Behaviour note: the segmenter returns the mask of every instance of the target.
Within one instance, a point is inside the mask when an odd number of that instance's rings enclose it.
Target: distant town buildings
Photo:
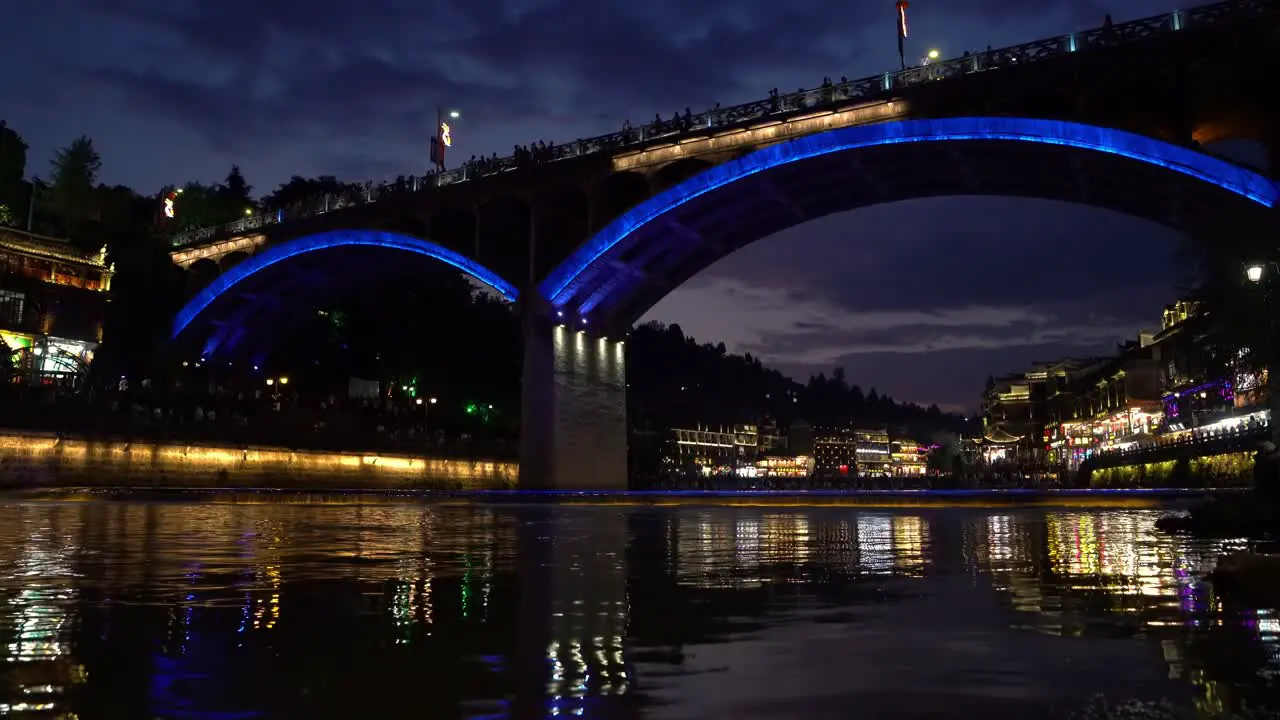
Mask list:
[[[1234,358],[1225,357],[1214,341],[1213,329],[1195,302],[1182,300],[1164,308],[1160,333],[1140,333],[1136,339],[1121,344],[1113,356],[1039,363],[1022,373],[990,379],[982,400],[983,435],[971,442],[977,462],[1073,471],[1094,454],[1128,450],[1164,442],[1176,442],[1189,435],[1215,433],[1244,424],[1265,422],[1265,374],[1244,369]]]
[[[101,339],[105,309],[113,272],[106,262],[104,249],[96,253],[84,253],[64,241],[23,232],[10,228],[0,228],[0,338],[18,370],[17,381],[32,384],[76,385],[82,381]]]
[[[718,476],[733,475],[744,478],[792,478],[814,476],[832,478],[918,477],[926,473],[928,448],[910,439],[891,440],[885,427],[866,428],[835,426],[814,426],[798,421],[785,436],[773,425],[738,425],[714,428],[706,426],[671,429],[674,440],[665,462],[671,470]]]
[[[785,453],[788,439],[779,433],[776,426],[740,424],[726,427],[697,426],[689,429],[672,429],[676,450],[668,460],[677,467],[697,467],[720,471],[756,466],[757,460],[767,455]]]

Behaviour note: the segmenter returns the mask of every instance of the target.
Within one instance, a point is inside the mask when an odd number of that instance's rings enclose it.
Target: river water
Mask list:
[[[872,508],[754,508],[345,503],[185,503],[118,500],[0,502],[0,713],[33,718],[536,718],[752,718],[1067,717],[1098,695],[1115,700],[1165,698],[1181,707],[1211,711],[1235,703],[1267,704],[1280,659],[1280,622],[1271,611],[1223,606],[1200,577],[1229,542],[1187,541],[1154,532],[1158,509]]]

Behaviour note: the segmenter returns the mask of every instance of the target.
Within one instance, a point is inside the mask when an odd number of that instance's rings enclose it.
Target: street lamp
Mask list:
[[[935,60],[939,59],[940,55],[940,51],[937,49],[931,49],[928,53],[928,58],[931,60]]]
[[[435,396],[425,399],[420,397],[415,400],[416,404],[423,407],[424,411],[424,435],[429,431],[429,416],[430,406],[437,403],[437,399]]]
[[[1245,273],[1247,279],[1251,282],[1257,283],[1262,280],[1264,273],[1264,267],[1259,264],[1254,264],[1247,267]]]
[[[453,119],[458,119],[460,116],[460,112],[456,110],[454,110],[449,112],[449,117]]]

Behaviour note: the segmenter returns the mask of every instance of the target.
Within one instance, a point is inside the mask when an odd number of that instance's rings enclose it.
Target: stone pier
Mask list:
[[[523,307],[525,347],[522,381],[522,413],[519,487],[525,489],[585,490],[590,489],[626,489],[628,464],[626,404],[625,353],[624,341],[593,335],[585,326],[576,328],[565,325],[545,306],[532,309]]]

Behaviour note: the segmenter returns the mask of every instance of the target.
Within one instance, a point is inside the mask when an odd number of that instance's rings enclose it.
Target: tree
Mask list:
[[[165,230],[168,233],[177,233],[199,228],[222,225],[243,214],[243,207],[236,211],[231,211],[225,195],[225,188],[220,185],[206,185],[191,181],[181,188],[174,205],[174,216]],[[173,188],[165,188],[161,194],[162,198]]]
[[[223,184],[226,197],[233,202],[246,203],[250,201],[250,195],[252,187],[248,185],[238,165],[233,165]]]
[[[304,178],[296,175],[262,200],[263,206],[269,209],[289,208],[293,206],[308,204],[326,195],[339,196],[349,193],[355,189],[356,185],[341,182],[332,176],[323,176],[316,178]]]
[[[16,225],[22,214],[21,209],[28,200],[25,180],[27,145],[18,133],[8,127],[4,121],[0,120],[0,225]]]
[[[94,147],[91,139],[86,136],[82,136],[56,152],[51,169],[51,203],[58,220],[58,230],[74,238],[76,233],[90,219],[97,215],[95,184],[102,165],[101,157]]]
[[[223,207],[223,212],[230,218],[244,216],[247,209],[252,209],[254,205],[251,195],[252,188],[245,179],[238,165],[233,165],[230,172],[219,189]]]
[[[1203,316],[1210,319],[1218,338],[1234,350],[1248,350],[1246,361],[1258,368],[1265,368],[1280,354],[1272,316],[1277,298],[1274,291],[1280,288],[1277,247],[1280,242],[1280,210],[1273,209],[1255,214],[1224,213],[1190,233],[1188,251],[1192,269],[1192,294],[1200,301]],[[1248,273],[1253,266],[1261,272],[1255,282]]]

